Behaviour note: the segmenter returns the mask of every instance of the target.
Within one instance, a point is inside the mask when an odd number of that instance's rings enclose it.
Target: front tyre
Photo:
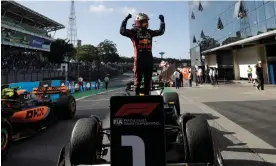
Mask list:
[[[1,118],[1,146],[1,160],[5,160],[6,157],[8,153],[11,143],[11,126],[9,122],[5,119]]]
[[[191,162],[196,163],[205,163],[214,164],[214,160],[215,156],[214,151],[212,137],[210,129],[207,120],[204,119],[200,117],[195,117],[195,118],[188,120],[186,124],[186,134],[189,152],[191,160]]]
[[[101,129],[101,125],[99,124],[98,119],[97,119],[93,117],[89,118],[84,118],[77,121],[73,129],[69,146],[70,153],[69,151],[70,159],[70,161],[72,165],[92,165],[97,164],[98,158],[97,153],[99,148],[102,148],[98,146],[101,146],[100,142],[102,142],[100,134]]]

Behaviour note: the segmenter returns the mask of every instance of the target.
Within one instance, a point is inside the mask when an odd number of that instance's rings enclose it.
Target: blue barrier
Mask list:
[[[14,88],[19,87],[19,89],[24,89],[30,92],[32,92],[33,88],[38,88],[36,87],[42,86],[40,81],[37,81],[33,82],[23,82],[13,83],[9,84],[9,88]],[[72,94],[76,92],[75,86],[75,82],[73,81],[69,82],[69,81],[56,80],[52,80],[46,83],[51,85],[47,85],[49,86],[61,86],[62,82],[68,88],[70,93]],[[97,83],[93,82],[89,82],[90,84],[90,86],[88,88],[87,85],[88,82],[83,82],[83,88],[81,87],[79,87],[79,92],[84,92],[88,90],[94,89],[96,88],[95,84]],[[58,94],[53,94],[49,97],[53,100],[55,100],[59,98],[61,96]],[[103,87],[103,82],[100,82],[100,88]],[[44,84],[44,82],[41,83]]]
[[[61,80],[52,80],[51,82],[51,86],[60,86],[61,84]]]
[[[37,81],[35,82],[23,82],[13,83],[9,84],[10,89],[11,88],[14,88],[19,87],[19,89],[26,89],[26,90],[31,92],[33,89],[34,88],[38,87],[40,83],[41,82]]]

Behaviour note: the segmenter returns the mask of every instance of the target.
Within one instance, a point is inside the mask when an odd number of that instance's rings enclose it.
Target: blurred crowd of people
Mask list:
[[[177,90],[178,89],[181,87],[184,87],[185,85],[191,87],[193,86],[193,81],[195,81],[196,86],[203,84],[210,84],[214,86],[218,85],[218,68],[214,67],[209,67],[208,65],[204,67],[206,68],[196,66],[193,71],[191,68],[192,67],[185,67],[182,69],[177,69],[173,74],[173,78],[170,84],[170,86],[175,86]]]
[[[43,61],[40,56],[38,56],[35,54],[30,54],[32,53],[27,54],[23,53],[11,53],[7,54],[2,54],[1,57],[1,69],[4,70],[18,70],[23,69],[27,70],[44,69],[53,69],[59,67],[55,64]]]
[[[1,69],[4,70],[52,70],[56,70],[61,68],[60,64],[55,63],[51,63],[49,62],[39,55],[34,53],[35,54],[31,53],[15,52],[17,53],[8,53],[4,54],[4,52],[1,56]],[[77,70],[81,68],[83,70],[98,70],[95,65],[96,64],[85,62],[84,64],[83,62],[79,64],[77,63],[70,63],[69,68],[69,70]],[[128,64],[118,64],[106,63],[108,64],[101,63],[99,69],[100,71],[106,68],[113,70],[117,70]]]
[[[202,67],[195,66],[194,70],[191,69],[191,67],[186,67],[180,70],[178,69],[173,73],[170,85],[176,87],[176,89],[179,89],[180,87],[184,87],[185,85],[191,87],[193,86],[193,82],[195,82],[195,85],[198,86],[204,84],[210,84],[214,86],[218,86],[219,84],[219,73],[221,79],[224,78],[224,81],[227,80],[227,73],[222,70],[220,70],[216,67],[210,67],[207,65],[205,66],[200,66]],[[249,65],[247,70],[248,78],[248,83],[253,83],[254,87],[256,83],[256,89],[260,90],[264,90],[264,82],[263,69],[261,61],[259,61],[255,66],[256,78],[252,78],[253,68]],[[221,73],[218,72],[220,71]]]
[[[97,67],[94,62],[69,62],[67,68],[67,72],[71,74],[66,74],[65,67],[62,63],[52,63],[47,60],[47,58],[43,57],[40,53],[32,52],[34,53],[20,52],[8,52],[2,51],[1,58],[1,71],[2,76],[11,76],[9,77],[4,77],[3,83],[8,83],[16,81],[30,81],[35,81],[43,76],[43,79],[50,79],[53,77],[61,77],[63,76],[72,79],[81,75],[86,80],[92,81],[97,77],[102,78],[104,74],[110,73],[112,77],[129,70],[133,69],[133,64],[129,63],[100,63]]]

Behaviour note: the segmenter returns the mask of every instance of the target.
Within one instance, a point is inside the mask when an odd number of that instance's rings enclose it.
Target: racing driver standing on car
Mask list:
[[[165,29],[164,15],[159,15],[159,18],[161,22],[159,30],[152,30],[148,29],[149,23],[148,24],[149,16],[143,13],[139,13],[135,18],[134,20],[135,22],[132,29],[126,29],[127,22],[132,16],[131,14],[127,14],[129,15],[124,19],[120,28],[120,34],[129,38],[130,38],[133,44],[134,50],[134,84],[136,96],[140,94],[140,88],[142,80],[143,75],[144,77],[144,89],[145,89],[144,93],[145,95],[149,95],[151,86],[151,83],[153,68],[152,42],[153,37],[164,35]]]

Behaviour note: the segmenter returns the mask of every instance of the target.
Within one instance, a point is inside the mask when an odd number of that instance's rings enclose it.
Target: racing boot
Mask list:
[[[140,91],[141,93],[140,88],[138,85],[135,89],[135,94],[136,96],[140,96]]]

